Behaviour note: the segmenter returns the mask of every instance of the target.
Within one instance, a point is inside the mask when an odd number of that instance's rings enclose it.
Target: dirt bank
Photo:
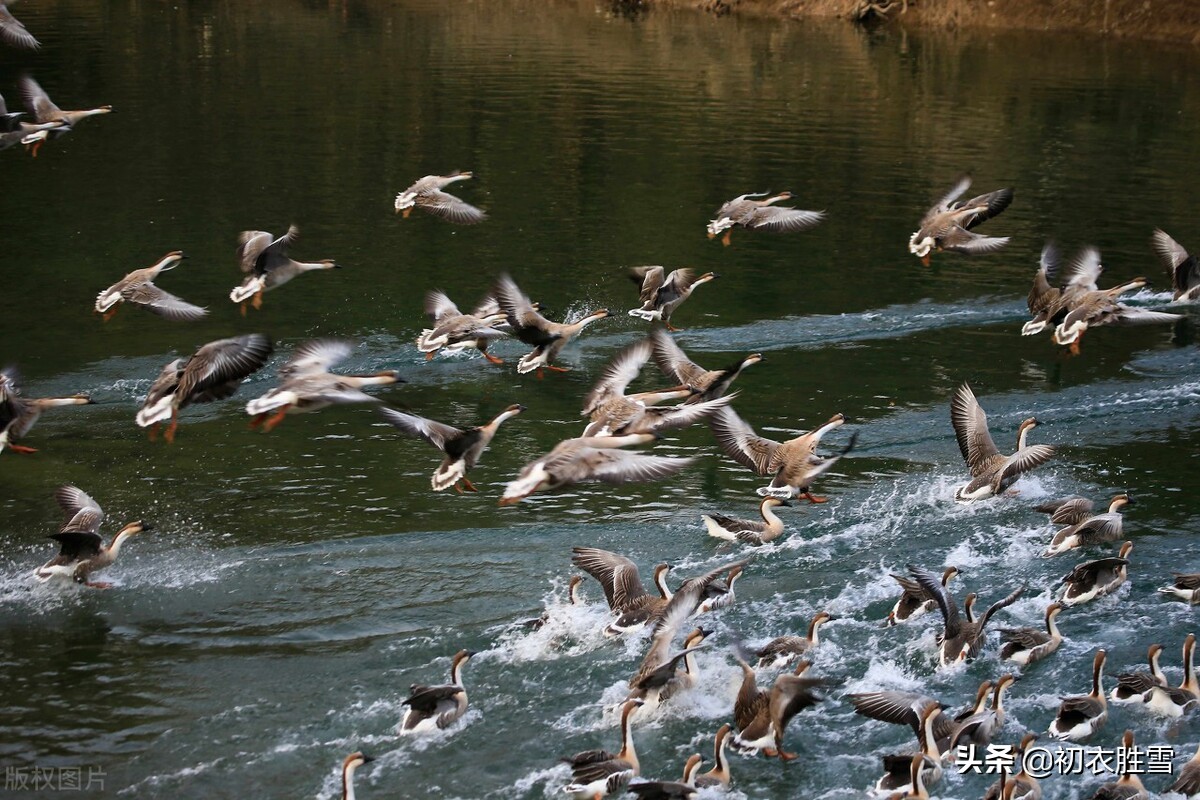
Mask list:
[[[719,14],[728,13],[796,18],[813,17],[857,19],[872,5],[891,24],[919,27],[963,28],[980,27],[1083,31],[1114,36],[1183,42],[1200,45],[1200,2],[1196,0],[907,0],[907,9],[903,0],[640,0],[644,5],[693,8]]]

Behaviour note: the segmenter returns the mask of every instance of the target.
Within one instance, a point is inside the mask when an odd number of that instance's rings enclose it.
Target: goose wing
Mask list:
[[[954,206],[955,218],[958,223],[968,229],[972,229],[983,222],[1000,214],[1011,204],[1013,197],[1013,192],[1011,188],[1005,188],[981,195]]]
[[[665,279],[665,267],[657,266],[644,266],[632,268],[629,272],[630,278],[640,287],[639,300],[644,304],[653,300],[664,283]]]
[[[1088,499],[1079,497],[1070,497],[1037,505],[1034,510],[1043,513],[1050,514],[1050,522],[1054,524],[1072,526],[1087,520],[1091,515],[1094,508],[1094,502]]]
[[[1075,290],[1098,291],[1097,283],[1103,268],[1101,262],[1099,249],[1092,247],[1085,247],[1068,266],[1064,275],[1067,279],[1066,286]]]
[[[623,609],[639,598],[646,597],[648,593],[642,583],[637,566],[629,558],[598,548],[577,546],[572,549],[572,563],[596,579],[602,587],[609,605],[614,611]]]
[[[1038,444],[1026,446],[1007,458],[993,481],[993,486],[1002,486],[1021,475],[1036,468],[1049,461],[1056,452],[1054,446]]]
[[[96,501],[79,488],[71,485],[63,485],[56,490],[54,497],[66,515],[65,523],[60,527],[60,532],[96,534],[105,516],[103,511]]]
[[[755,229],[783,232],[796,232],[806,230],[813,227],[822,221],[826,212],[805,210],[784,207],[768,206],[757,208],[746,226]]]
[[[124,300],[140,306],[153,313],[173,321],[196,321],[208,315],[207,309],[189,303],[174,295],[163,290],[151,283],[140,283],[122,294]]]
[[[708,372],[690,360],[671,336],[663,328],[655,328],[650,335],[655,361],[660,369],[667,377],[693,388],[699,388],[698,383]]]
[[[998,251],[1008,243],[1010,237],[993,237],[977,234],[959,225],[955,224],[949,227],[940,237],[939,244],[943,250],[972,255],[983,254]]]
[[[1171,323],[1183,318],[1182,315],[1171,313],[1131,307],[1118,303],[1115,310],[1115,318],[1118,323],[1128,325],[1155,324],[1162,324]]]
[[[635,379],[651,356],[651,342],[647,339],[643,339],[626,347],[605,366],[599,380],[585,398],[582,413],[586,415],[597,409],[600,403],[609,397],[623,395],[629,383]]]
[[[29,33],[24,24],[14,17],[6,7],[4,3],[0,3],[0,38],[15,47],[30,49],[36,49],[40,47],[40,43],[33,35]]]
[[[428,716],[438,713],[441,705],[447,702],[453,702],[457,696],[465,690],[462,686],[451,685],[429,686],[414,685],[408,698],[402,701],[402,705],[408,705],[415,711]]]
[[[689,578],[676,590],[654,626],[655,633],[671,625],[676,629],[697,610],[704,599],[707,591],[712,584],[735,567],[744,567],[749,561],[741,561],[733,564],[724,565],[701,575]]]
[[[964,383],[956,391],[951,403],[951,421],[961,453],[973,476],[978,476],[985,465],[1000,453],[993,440],[987,425],[987,417],[968,384]]]
[[[945,637],[950,638],[956,637],[960,633],[962,625],[957,605],[953,598],[941,584],[940,577],[927,569],[909,564],[907,568],[916,579],[919,584],[937,604],[943,616],[945,625]]]
[[[650,481],[668,477],[677,473],[696,459],[656,456],[611,449],[599,449],[582,447],[572,468],[564,472],[570,482],[592,480],[613,484]]]
[[[492,293],[500,307],[504,312],[509,323],[520,340],[535,346],[546,345],[560,338],[559,334],[551,331],[549,322],[536,310],[531,301],[518,287],[511,277],[503,273],[495,282]]]
[[[821,702],[824,698],[814,691],[819,687],[828,685],[828,680],[817,678],[808,678],[791,675],[782,675],[776,679],[769,696],[769,713],[775,729],[777,741],[781,740],[784,731],[792,717],[809,707]]]
[[[1200,283],[1200,261],[1161,229],[1156,229],[1152,236],[1152,245],[1164,264],[1173,283],[1176,293],[1185,293]]]
[[[454,223],[468,225],[476,224],[486,219],[487,215],[484,211],[466,202],[455,196],[440,190],[432,190],[418,196],[417,203],[420,207],[436,216]]]
[[[47,536],[60,542],[60,552],[56,560],[62,563],[69,564],[77,560],[92,558],[100,554],[103,544],[100,534],[95,532],[64,530]]]
[[[970,175],[963,175],[947,193],[936,201],[932,207],[927,211],[921,221],[922,228],[940,215],[951,209],[952,203],[969,189],[972,182]]]
[[[449,444],[466,433],[461,429],[426,418],[404,412],[385,406],[378,408],[379,412],[387,422],[405,434],[422,439],[444,452]]]
[[[435,324],[439,324],[448,318],[461,316],[461,312],[456,305],[446,294],[439,290],[431,290],[426,293],[424,307],[425,313],[430,316]]]
[[[279,371],[280,378],[298,378],[327,372],[330,368],[347,359],[353,351],[354,344],[348,340],[326,339],[309,340],[298,346],[289,360]]]
[[[265,231],[242,231],[238,237],[238,246],[236,251],[239,261],[239,267],[243,273],[260,273],[257,266],[260,257],[274,239],[273,234]]]
[[[48,95],[36,81],[28,75],[23,75],[19,80],[19,91],[27,107],[31,112],[38,123],[59,122],[63,120],[63,112],[51,100]]]
[[[772,463],[781,443],[757,435],[751,426],[739,417],[731,408],[721,407],[709,419],[709,424],[720,447],[728,456],[761,476],[773,474]]]
[[[892,691],[875,692],[852,694],[847,696],[857,713],[866,717],[894,724],[908,725],[915,732],[919,729],[921,716],[929,706],[934,705],[943,708],[942,704],[933,698],[912,692]],[[935,738],[942,738],[949,735],[953,729],[953,724],[945,714],[941,713],[935,717],[933,730]]]
[[[980,630],[982,631],[991,617],[998,611],[1011,605],[1017,601],[1022,595],[1025,590],[1026,586],[1021,586],[1003,599],[991,605],[985,612],[981,618],[980,623]]]
[[[270,339],[263,334],[250,334],[211,342],[203,346],[187,361],[175,392],[178,397],[187,400],[202,400],[221,399],[232,394],[242,380],[263,366],[273,350]]]

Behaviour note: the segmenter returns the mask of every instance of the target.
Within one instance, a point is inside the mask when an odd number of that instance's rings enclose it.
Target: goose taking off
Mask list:
[[[91,574],[112,564],[118,556],[124,542],[132,536],[153,529],[148,523],[137,521],[126,524],[106,546],[98,532],[104,517],[104,511],[90,496],[75,486],[65,485],[56,489],[55,498],[67,516],[58,533],[48,535],[60,543],[60,553],[35,571],[35,575],[41,582],[56,578],[69,580],[94,588],[106,589],[111,587],[110,583],[89,581]]]
[[[902,594],[889,613],[884,627],[888,627],[903,623],[919,617],[937,608],[937,602],[917,581],[910,577],[896,574],[890,576],[902,587]],[[951,566],[944,569],[941,581],[943,588],[947,588],[951,579],[960,574],[958,568]]]
[[[797,754],[785,751],[782,746],[785,730],[791,719],[803,710],[819,703],[824,699],[814,690],[829,683],[826,679],[802,677],[811,665],[809,661],[800,661],[793,673],[778,676],[769,691],[758,689],[754,670],[747,661],[748,656],[735,649],[735,655],[743,674],[742,683],[735,702],[734,717],[738,732],[733,738],[732,746],[745,753],[761,753],[769,758],[778,756],[782,760],[789,761],[797,758]]]
[[[504,364],[503,360],[488,353],[486,349],[493,339],[505,336],[506,332],[493,327],[506,322],[506,316],[490,296],[485,297],[478,307],[469,314],[463,314],[453,302],[442,291],[434,290],[426,294],[425,311],[431,317],[434,327],[422,330],[416,342],[419,351],[425,354],[427,360],[432,360],[438,352],[459,352],[474,349],[482,353],[487,360],[494,364]]]
[[[969,468],[972,480],[955,490],[955,501],[966,503],[1002,494],[1025,473],[1047,462],[1055,454],[1055,448],[1047,445],[1027,445],[1027,434],[1040,423],[1032,417],[1025,420],[1019,425],[1016,452],[1009,456],[1002,455],[996,446],[989,431],[986,416],[969,385],[964,383],[956,391],[951,403],[951,421],[961,453]]]
[[[948,193],[929,209],[921,220],[918,231],[912,234],[909,244],[909,252],[921,258],[925,265],[929,264],[930,255],[933,250],[973,254],[994,252],[1008,243],[1008,237],[989,237],[971,232],[973,228],[1003,212],[1012,203],[1013,193],[1009,188],[998,190],[963,201],[956,200],[971,186],[971,177],[963,176]]]
[[[567,343],[591,323],[608,316],[608,312],[605,308],[591,313],[572,323],[554,323],[542,316],[529,298],[520,290],[511,277],[505,274],[500,276],[495,283],[492,293],[517,338],[535,348],[532,352],[522,357],[518,363],[517,371],[520,375],[535,371],[540,378],[544,368],[564,373],[570,369],[549,364]]]
[[[299,235],[299,228],[291,224],[286,234],[277,238],[267,231],[245,231],[239,234],[237,253],[240,268],[247,276],[240,285],[231,291],[230,298],[234,303],[240,303],[243,316],[246,311],[245,303],[253,297],[252,306],[261,309],[263,293],[283,285],[304,272],[333,269],[339,266],[332,260],[323,260],[316,262],[299,262],[288,257],[287,251]]]
[[[810,211],[787,207],[778,207],[773,204],[793,198],[790,191],[771,196],[769,192],[743,194],[723,204],[716,213],[716,217],[707,224],[707,232],[710,240],[725,231],[722,244],[728,246],[733,227],[738,226],[751,230],[764,230],[782,232],[796,232],[809,229],[824,219],[825,211]]]
[[[447,176],[428,175],[420,179],[397,195],[394,204],[395,211],[407,218],[414,206],[449,222],[466,225],[474,225],[484,220],[487,216],[485,212],[444,191],[445,187],[459,181],[467,180],[473,177],[473,173],[456,171]]]
[[[99,106],[91,109],[64,111],[54,104],[41,86],[30,75],[22,75],[19,80],[19,90],[27,108],[38,126],[51,126],[45,132],[53,132],[57,137],[71,130],[84,119],[91,116],[110,113],[113,108],[109,105]],[[35,157],[44,138],[34,143],[32,152]]]
[[[664,330],[656,328],[650,334],[654,358],[661,371],[669,378],[688,388],[693,393],[684,404],[693,404],[722,397],[742,370],[764,360],[760,353],[749,354],[725,368],[717,370],[707,370],[690,360],[675,340]]]
[[[462,717],[468,707],[468,697],[461,678],[463,665],[477,653],[463,649],[452,657],[449,684],[430,686],[414,684],[410,687],[410,695],[402,704],[408,707],[401,721],[398,733],[404,734],[422,734],[446,728]]]
[[[680,331],[670,323],[671,315],[691,294],[697,287],[719,277],[716,273],[708,272],[698,276],[690,269],[684,268],[674,270],[667,275],[663,266],[646,266],[634,268],[630,272],[630,277],[640,288],[640,308],[629,310],[629,315],[648,321],[661,320],[669,331]]]
[[[647,621],[662,614],[673,594],[666,583],[666,574],[672,568],[667,564],[658,564],[653,571],[653,582],[659,596],[650,594],[642,582],[637,565],[627,557],[600,548],[576,546],[572,548],[572,564],[592,576],[601,586],[610,609],[619,617],[605,629],[605,636],[616,636],[644,626]]]
[[[442,491],[454,486],[460,493],[464,490],[472,492],[478,491],[466,476],[468,471],[476,465],[503,422],[523,412],[526,407],[513,403],[484,425],[462,429],[388,407],[380,407],[379,412],[387,422],[403,433],[424,440],[444,453],[445,457],[430,479],[433,491]]]
[[[173,269],[186,257],[181,251],[172,251],[164,256],[154,265],[128,273],[124,278],[103,291],[98,296],[94,307],[96,312],[104,315],[103,320],[107,322],[117,312],[120,303],[127,302],[172,321],[196,321],[208,315],[207,309],[188,303],[156,286],[153,281],[163,272]]]
[[[1122,508],[1133,504],[1133,500],[1127,492],[1114,496],[1110,501],[1107,513],[1093,515],[1094,502],[1083,498],[1072,498],[1041,504],[1034,510],[1051,515],[1051,523],[1066,526],[1056,532],[1043,556],[1048,557],[1059,554],[1071,549],[1115,541],[1122,538],[1123,528]]]
[[[85,405],[93,403],[85,394],[66,397],[38,398],[27,398],[23,397],[18,386],[19,379],[15,369],[10,367],[0,370],[0,453],[7,449],[17,453],[30,454],[37,452],[36,448],[16,444],[17,440],[23,438],[34,426],[43,412],[51,408],[74,405]]]
[[[1171,280],[1175,302],[1189,302],[1200,296],[1200,259],[1191,254],[1161,229],[1155,229],[1152,238],[1152,243],[1163,263]]]
[[[921,586],[934,598],[943,616],[944,628],[939,640],[939,665],[945,667],[957,662],[974,659],[982,649],[986,640],[986,626],[991,617],[998,611],[1013,604],[1023,593],[1025,586],[1020,587],[1005,598],[991,605],[977,621],[962,620],[955,599],[942,584],[938,575],[926,569],[909,564],[908,569]]]

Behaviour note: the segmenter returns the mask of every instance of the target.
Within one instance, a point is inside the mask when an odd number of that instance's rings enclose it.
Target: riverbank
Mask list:
[[[853,19],[866,15],[884,19],[889,24],[927,28],[1000,28],[1055,31],[1081,31],[1118,37],[1182,42],[1200,45],[1200,4],[1192,0],[906,0],[843,0],[644,0],[647,5],[697,9],[712,13],[797,18],[815,17]]]

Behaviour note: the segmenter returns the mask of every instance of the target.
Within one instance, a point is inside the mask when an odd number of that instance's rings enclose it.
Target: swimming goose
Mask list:
[[[790,506],[791,502],[770,496],[763,498],[759,505],[761,520],[747,520],[734,518],[714,513],[702,515],[701,518],[709,535],[720,539],[757,546],[769,543],[782,535],[784,528],[782,520],[774,513],[774,508],[782,506]]]
[[[763,355],[756,353],[745,356],[726,368],[717,370],[706,370],[690,360],[671,336],[664,330],[657,328],[650,332],[654,358],[661,371],[669,378],[689,388],[693,394],[684,403],[693,404],[722,397],[743,369],[763,361]]]
[[[479,223],[487,217],[484,211],[467,203],[459,198],[442,190],[453,183],[473,178],[473,173],[456,171],[447,176],[428,175],[420,179],[397,195],[394,204],[395,211],[407,218],[414,206],[442,219],[458,224],[471,225]]]
[[[476,349],[492,364],[504,364],[503,360],[488,353],[487,348],[491,340],[508,334],[494,326],[506,321],[506,316],[489,296],[484,298],[480,305],[469,314],[463,314],[453,302],[442,291],[434,290],[426,294],[425,311],[432,319],[434,327],[423,329],[416,341],[417,349],[426,355],[426,360],[432,360],[439,351],[454,352]]]
[[[790,635],[776,637],[755,652],[759,667],[781,667],[802,656],[819,645],[819,627],[834,618],[827,612],[822,610],[816,614],[811,621],[805,637]]]
[[[472,493],[478,490],[467,477],[467,472],[475,466],[497,432],[501,424],[525,411],[525,407],[517,403],[509,406],[484,425],[462,429],[388,407],[381,407],[379,411],[386,421],[403,433],[425,440],[446,455],[431,477],[431,484],[434,491],[442,491],[453,486],[461,493],[464,488]]]
[[[687,617],[687,610],[667,611],[651,637],[651,643],[638,669],[629,680],[630,689],[626,699],[644,700],[643,710],[652,711],[671,697],[694,686],[699,677],[693,655],[695,651],[702,648],[704,639],[712,632],[699,627],[688,634],[683,643],[683,649],[675,653],[671,653],[671,645],[682,623]],[[684,609],[677,604],[676,609]],[[682,660],[683,668],[678,667]]]
[[[7,449],[15,453],[28,454],[36,453],[38,449],[16,444],[16,442],[27,434],[37,422],[43,412],[49,409],[63,406],[92,404],[91,399],[84,395],[65,397],[39,398],[24,398],[18,386],[19,378],[15,369],[11,367],[0,369],[0,453]]]
[[[1051,523],[1067,526],[1056,532],[1043,557],[1053,556],[1074,548],[1094,545],[1119,540],[1122,536],[1123,526],[1122,509],[1134,502],[1128,493],[1114,495],[1110,502],[1107,513],[1092,515],[1093,502],[1084,498],[1071,498],[1039,505],[1034,510],[1051,514]]]
[[[585,398],[582,413],[590,417],[590,422],[583,431],[582,436],[617,436],[641,433],[650,433],[687,427],[708,417],[718,408],[725,406],[734,399],[732,395],[693,405],[658,407],[656,403],[691,396],[691,390],[684,386],[626,395],[625,391],[629,383],[636,378],[651,356],[650,340],[640,340],[626,347],[605,366],[599,380]]]
[[[233,395],[241,385],[245,378],[263,367],[273,351],[273,346],[269,338],[261,334],[250,334],[206,343],[187,359],[176,359],[164,366],[150,388],[135,421],[141,427],[155,426],[170,418],[171,423],[164,435],[166,441],[173,442],[178,422],[178,411],[193,403],[201,403],[224,399]],[[155,427],[150,434],[154,438]]]
[[[1027,732],[1016,749],[1014,765],[1017,771],[1011,774],[1002,770],[1000,779],[989,787],[982,800],[1040,800],[1042,792],[1038,779],[1025,770],[1025,755],[1039,736],[1035,733]]]
[[[796,232],[809,229],[823,220],[826,212],[804,210],[788,207],[778,207],[773,204],[793,198],[790,191],[771,196],[769,192],[743,194],[723,204],[716,213],[716,217],[709,222],[706,229],[710,239],[725,231],[721,244],[729,246],[733,226],[738,226],[752,230],[765,230],[783,232]]]
[[[277,238],[267,231],[244,231],[239,234],[237,254],[241,271],[248,274],[241,284],[233,289],[230,294],[231,301],[242,304],[241,309],[244,316],[246,309],[245,302],[253,298],[251,304],[257,309],[262,307],[262,294],[283,285],[304,272],[338,268],[338,264],[328,259],[315,262],[299,262],[288,257],[287,250],[299,235],[298,227],[291,224],[286,234]]]
[[[930,253],[934,250],[974,254],[991,253],[1001,248],[1009,241],[1009,237],[989,237],[971,232],[973,228],[1003,212],[1012,203],[1013,193],[1010,188],[998,190],[963,201],[955,202],[971,186],[971,177],[963,176],[947,194],[928,210],[921,220],[918,231],[912,234],[909,244],[909,252],[920,257],[925,265],[929,264]]]
[[[1040,423],[1032,417],[1025,420],[1019,425],[1016,452],[1009,456],[1002,455],[996,446],[988,429],[987,418],[969,385],[964,383],[956,391],[951,403],[951,421],[961,453],[970,470],[973,479],[955,491],[955,501],[966,503],[1002,494],[1025,473],[1047,462],[1055,453],[1054,447],[1046,445],[1027,445],[1027,434]]]
[[[740,562],[731,566],[726,573],[724,579],[716,578],[705,586],[702,598],[696,607],[693,615],[697,615],[707,613],[728,607],[733,605],[736,599],[734,585],[736,581],[743,573],[746,562]]]
[[[733,737],[732,746],[747,754],[760,752],[768,758],[777,756],[782,760],[789,761],[797,758],[797,754],[782,749],[784,733],[789,722],[797,713],[824,700],[814,690],[829,683],[825,680],[801,677],[812,664],[808,661],[800,661],[793,673],[778,676],[769,691],[758,689],[755,673],[741,652],[735,651],[735,656],[743,672],[743,679],[735,703],[734,711],[735,723],[739,732]]]
[[[930,796],[924,783],[925,766],[925,756],[921,753],[917,753],[912,756],[909,768],[909,783],[907,789],[901,789],[887,796],[886,800],[929,800]]]
[[[933,730],[935,717],[941,712],[934,704],[920,712],[920,725],[917,735],[919,748],[914,752],[884,755],[882,761],[885,772],[875,784],[875,792],[883,792],[897,790],[902,791],[913,786],[911,766],[916,755],[923,756],[923,766],[920,772],[920,777],[926,786],[938,783],[942,777],[941,755],[934,740]]]
[[[1022,335],[1035,335],[1048,328],[1053,328],[1065,317],[1067,310],[1063,289],[1051,283],[1057,282],[1060,263],[1058,251],[1053,244],[1047,243],[1041,253],[1038,270],[1035,274],[1034,282],[1027,297],[1027,306],[1033,318],[1023,324],[1021,331]]]
[[[630,277],[640,288],[640,308],[629,310],[629,315],[648,321],[661,320],[669,331],[682,330],[671,325],[670,320],[672,314],[691,294],[697,287],[719,277],[716,273],[708,272],[698,276],[688,268],[677,269],[666,275],[663,266],[634,267],[630,272]]]
[[[774,496],[783,499],[802,496],[811,503],[825,503],[827,498],[812,495],[810,488],[813,481],[829,469],[855,445],[857,434],[852,436],[849,443],[836,455],[823,459],[816,455],[816,449],[825,434],[844,423],[844,415],[836,414],[825,424],[798,437],[782,443],[760,436],[730,408],[720,408],[709,419],[709,424],[722,450],[731,458],[761,476],[773,476],[772,483],[755,491],[761,496]]]
[[[570,369],[549,364],[567,343],[591,323],[608,316],[608,312],[605,308],[591,313],[572,323],[553,323],[541,315],[530,300],[507,274],[502,274],[494,284],[493,294],[517,338],[536,349],[522,357],[518,362],[517,373],[524,374],[535,371],[540,379],[543,369],[564,372]]]
[[[1101,683],[1106,654],[1102,648],[1094,655],[1092,690],[1088,695],[1064,697],[1055,718],[1049,727],[1048,732],[1055,739],[1078,741],[1085,739],[1097,731],[1107,720],[1107,704]]]
[[[1118,704],[1142,704],[1150,690],[1156,686],[1167,686],[1168,682],[1158,663],[1163,649],[1162,644],[1152,644],[1148,650],[1149,672],[1141,671],[1116,675],[1117,684],[1109,695],[1109,701]]]
[[[947,589],[943,587],[937,575],[928,570],[909,564],[908,569],[922,587],[933,596],[943,616],[944,628],[939,637],[939,664],[944,667],[957,662],[973,659],[982,649],[986,641],[986,625],[994,613],[1012,604],[1021,596],[1025,587],[1020,587],[1009,595],[988,608],[978,621],[966,621],[960,617],[957,604]]]
[[[401,704],[408,706],[401,721],[399,733],[403,735],[426,733],[446,728],[463,716],[468,707],[468,697],[461,678],[462,668],[469,659],[477,653],[473,651],[461,650],[452,657],[449,684],[429,686],[414,684],[410,687],[410,696]]]
[[[39,126],[57,122],[58,127],[54,129],[58,135],[67,132],[84,119],[91,116],[112,112],[112,106],[106,105],[84,110],[65,111],[56,106],[38,83],[28,75],[22,75],[19,80],[19,89],[26,106]],[[33,152],[37,154],[37,146]]]
[[[583,602],[579,595],[578,590],[583,581],[582,577],[577,575],[573,575],[569,578],[567,599],[570,606],[580,606]],[[520,623],[521,626],[531,630],[540,630],[550,619],[550,613],[548,609],[538,617],[527,619]]]
[[[1130,758],[1123,761],[1125,768],[1117,781],[1101,786],[1092,796],[1092,800],[1149,800],[1149,795],[1140,780],[1136,771],[1130,771],[1130,765],[1134,761]],[[1130,730],[1126,730],[1123,736],[1122,743],[1123,749],[1132,756],[1135,751],[1134,742],[1134,733]]]
[[[195,321],[208,315],[207,309],[185,302],[180,298],[157,287],[153,282],[161,273],[175,268],[186,256],[180,251],[172,251],[164,256],[153,266],[128,273],[125,277],[99,294],[94,307],[96,312],[104,314],[103,320],[107,322],[117,311],[121,302],[128,302],[167,319],[175,321]]]
[[[254,417],[250,427],[262,426],[263,431],[270,431],[289,414],[312,412],[331,406],[358,403],[381,403],[380,399],[367,394],[361,390],[366,387],[387,385],[403,382],[396,371],[388,370],[362,375],[344,375],[327,371],[352,355],[354,343],[346,340],[318,339],[298,345],[289,361],[277,371],[282,381],[279,386],[248,402],[245,412]]]
[[[360,766],[371,762],[375,759],[360,752],[356,752],[347,756],[344,760],[342,770],[342,800],[355,800],[355,793],[353,781],[355,772]]]
[[[728,788],[731,782],[731,774],[726,751],[729,736],[732,731],[732,726],[727,723],[717,730],[714,742],[714,766],[706,772],[695,776],[692,782],[699,788]]]
[[[645,800],[690,800],[698,796],[698,788],[686,781],[681,782],[671,781],[645,781],[630,784],[625,791]],[[700,755],[694,755],[689,758],[688,764],[684,769],[693,771],[697,768],[701,760]]]
[[[952,739],[955,747],[961,744],[973,744],[980,748],[986,748],[992,741],[994,734],[1003,727],[1006,716],[1006,711],[1003,705],[1004,694],[1015,681],[1015,676],[1011,673],[1002,675],[991,688],[991,705],[987,708],[980,707],[978,703],[975,711],[969,715],[956,718],[956,727]]]
[[[1157,592],[1184,600],[1192,604],[1200,603],[1200,574],[1185,574],[1173,572],[1174,580],[1170,586],[1160,587]]]
[[[868,718],[895,724],[906,724],[919,736],[925,711],[930,708],[938,710],[932,721],[932,736],[942,754],[952,752],[957,744],[962,723],[986,711],[993,684],[989,679],[980,684],[973,702],[952,719],[942,711],[943,704],[933,698],[916,693],[899,691],[885,691],[850,694],[847,698],[855,708],[857,713]]]
[[[1177,687],[1154,685],[1143,695],[1143,703],[1146,708],[1158,715],[1176,718],[1180,717],[1186,712],[1195,708],[1200,701],[1200,686],[1197,682],[1194,669],[1194,653],[1196,638],[1194,634],[1188,634],[1183,645],[1182,654],[1184,673],[1181,684]]]
[[[672,568],[667,564],[659,564],[653,570],[653,582],[659,593],[658,597],[649,594],[641,581],[637,565],[626,557],[600,548],[576,546],[572,548],[572,564],[591,575],[601,585],[610,608],[619,617],[603,631],[609,636],[616,636],[641,627],[653,616],[660,614],[666,607],[673,594],[666,582],[666,574]]]
[[[1192,255],[1161,229],[1155,229],[1152,235],[1152,244],[1164,264],[1171,279],[1175,302],[1185,302],[1193,300],[1200,295],[1200,262],[1195,255]]]
[[[1168,787],[1167,791],[1182,794],[1190,800],[1197,800],[1200,796],[1200,745],[1195,754],[1181,768],[1175,781]]]
[[[902,594],[887,616],[885,628],[912,620],[934,610],[937,606],[936,600],[916,581],[909,577],[896,574],[890,575],[902,588]],[[948,587],[949,581],[960,573],[957,567],[951,566],[944,570],[941,581],[943,588]]]
[[[1045,610],[1045,631],[1033,628],[1000,629],[1001,637],[1005,643],[1000,650],[1000,658],[1013,661],[1023,666],[1027,666],[1049,655],[1058,649],[1062,641],[1063,637],[1056,624],[1056,619],[1063,609],[1062,603],[1053,602],[1049,604]]]
[[[1078,605],[1109,594],[1117,590],[1127,580],[1128,557],[1133,547],[1132,542],[1127,541],[1122,546],[1117,556],[1100,559],[1079,564],[1062,579],[1061,583],[1064,587],[1060,602],[1066,606]]]
[[[32,50],[39,48],[40,44],[36,38],[28,32],[24,24],[14,17],[4,3],[0,3],[0,39],[14,47]]]
[[[508,505],[517,503],[537,491],[552,490],[580,482],[595,481],[614,484],[655,480],[674,475],[693,462],[694,458],[676,458],[625,452],[618,448],[647,443],[658,439],[654,433],[615,436],[575,438],[562,441],[549,452],[523,467],[517,478],[507,484],[499,504]]]
[[[640,767],[631,733],[631,720],[633,715],[642,704],[640,700],[627,700],[621,708],[621,749],[615,754],[602,750],[584,751],[560,760],[571,766],[574,782],[564,787],[563,792],[584,800],[598,800],[611,794],[621,794],[630,780],[640,774]]]
[[[59,554],[35,571],[36,577],[43,582],[53,578],[67,579],[91,588],[106,589],[111,587],[111,583],[89,581],[91,573],[104,569],[116,560],[125,541],[132,536],[153,529],[149,523],[137,521],[126,524],[106,547],[98,531],[105,516],[100,506],[87,494],[75,486],[65,485],[56,489],[55,498],[67,517],[59,532],[48,536],[61,544]]]

